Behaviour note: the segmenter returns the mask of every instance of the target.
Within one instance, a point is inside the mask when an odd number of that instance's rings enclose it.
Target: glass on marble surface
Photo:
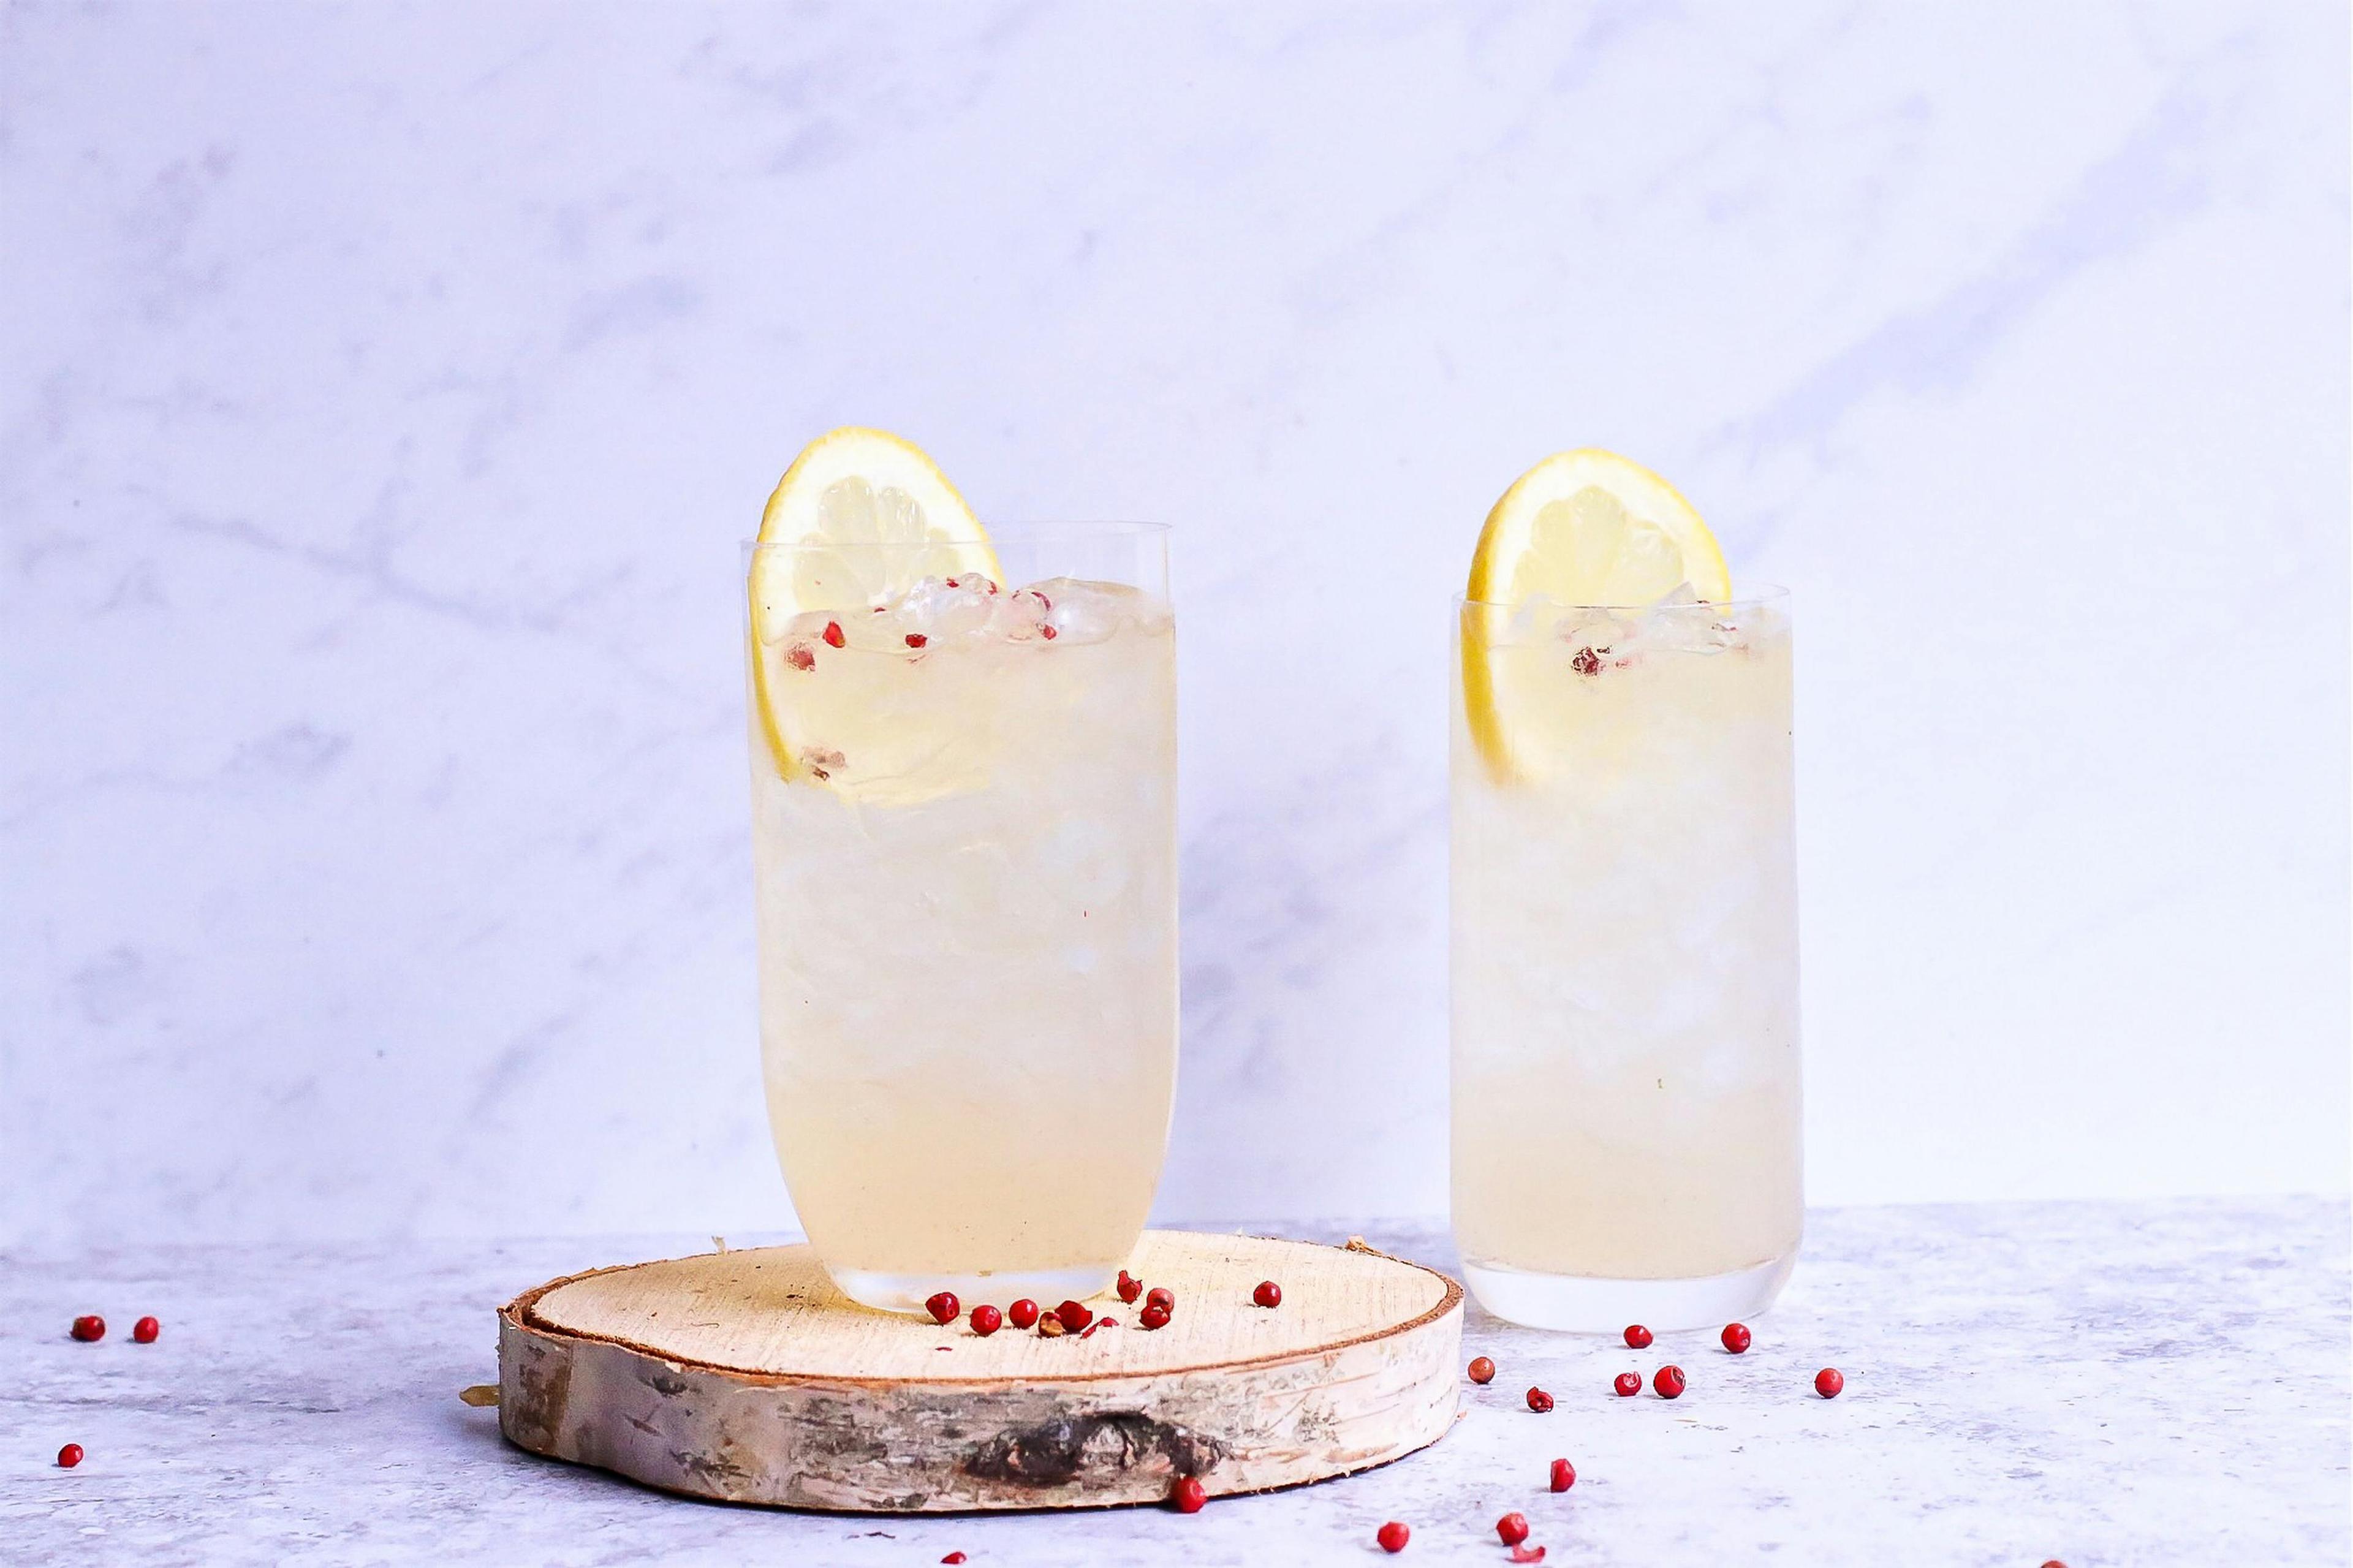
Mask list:
[[[756,544],[750,549],[753,803],[764,1067],[772,1134],[800,1221],[835,1282],[861,1304],[909,1311],[943,1289],[970,1302],[1082,1298],[1107,1288],[1141,1236],[1166,1152],[1177,1049],[1175,660],[1164,527],[1103,523],[1007,531],[990,538],[996,574],[925,543]],[[796,583],[846,570],[864,586],[828,610],[764,613]]]
[[[1470,1288],[1496,1316],[1532,1326],[1591,1332],[1720,1326],[1768,1306],[1791,1271],[1803,1224],[1789,611],[1780,589],[1735,596],[1712,540],[1693,516],[1717,583],[1704,601],[1686,582],[1633,605],[1580,606],[1538,595],[1458,599],[1451,757],[1451,1219]]]

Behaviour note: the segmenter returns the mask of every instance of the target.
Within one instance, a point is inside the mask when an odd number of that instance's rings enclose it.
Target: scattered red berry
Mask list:
[[[954,1292],[941,1291],[929,1298],[925,1303],[926,1310],[937,1324],[945,1325],[960,1315],[960,1303]]]
[[[1150,1331],[1165,1327],[1170,1320],[1170,1313],[1164,1306],[1151,1305],[1143,1309],[1139,1316],[1139,1322],[1142,1328]]]
[[[1825,1368],[1819,1372],[1814,1380],[1814,1387],[1819,1395],[1826,1399],[1836,1397],[1843,1389],[1843,1374],[1835,1368]]]
[[[1630,1348],[1641,1349],[1649,1347],[1653,1342],[1653,1336],[1646,1327],[1637,1324],[1627,1327],[1622,1333],[1625,1344]]]
[[[1052,640],[1058,637],[1058,631],[1054,626],[1049,624],[1040,626],[1040,635],[1047,640]]]
[[[1171,1500],[1177,1511],[1188,1514],[1198,1512],[1206,1503],[1206,1488],[1198,1478],[1187,1476],[1178,1478],[1172,1488]]]
[[[1686,1378],[1681,1368],[1671,1364],[1660,1368],[1654,1375],[1651,1385],[1662,1398],[1672,1399],[1680,1396],[1686,1387]]]
[[[106,1326],[103,1318],[96,1315],[82,1315],[74,1319],[70,1328],[71,1338],[80,1342],[94,1342],[103,1338],[106,1331]]]
[[[1494,1526],[1501,1541],[1508,1546],[1516,1546],[1526,1539],[1530,1531],[1528,1521],[1521,1512],[1514,1511],[1501,1516]]]
[[[1164,1287],[1155,1287],[1146,1292],[1145,1299],[1147,1307],[1157,1306],[1164,1310],[1173,1313],[1174,1302],[1173,1291]]]
[[[2055,1559],[2046,1561],[2040,1568],[2068,1568],[2064,1563]]]
[[[912,648],[921,648],[926,646],[928,639],[926,635],[919,633],[907,633],[904,637],[905,645]]]
[[[1017,1330],[1029,1330],[1036,1325],[1039,1317],[1039,1309],[1036,1301],[1027,1299],[1015,1300],[1007,1310],[1007,1321]]]
[[[1066,1331],[1074,1331],[1084,1330],[1092,1321],[1094,1315],[1091,1309],[1075,1300],[1065,1300],[1055,1310]]]
[[[1531,1386],[1525,1398],[1530,1410],[1539,1413],[1548,1413],[1555,1407],[1555,1401],[1552,1395],[1539,1387]]]
[[[969,1319],[970,1326],[974,1333],[982,1337],[992,1335],[1003,1325],[1003,1315],[997,1307],[985,1304],[973,1308]]]
[[[966,1554],[961,1551],[952,1551],[940,1560],[943,1564],[961,1564],[966,1561]]]
[[[84,1458],[84,1451],[81,1446],[76,1443],[67,1443],[58,1451],[56,1461],[58,1468],[71,1468],[79,1465]]]
[[[1067,1331],[1056,1311],[1050,1310],[1040,1314],[1037,1321],[1037,1331],[1040,1337],[1060,1337]]]
[[[1407,1525],[1399,1521],[1391,1521],[1382,1525],[1377,1532],[1377,1542],[1384,1551],[1393,1554],[1403,1552],[1409,1541],[1411,1532]]]
[[[1642,1380],[1639,1373],[1629,1372],[1618,1374],[1613,1383],[1614,1393],[1620,1397],[1630,1397],[1638,1395],[1642,1386]]]
[[[845,646],[846,640],[843,631],[838,621],[828,620],[822,635],[822,639],[830,647],[839,649]]]
[[[1572,668],[1580,675],[1590,676],[1597,674],[1601,663],[1595,650],[1588,647],[1578,649],[1572,658]]]
[[[138,1320],[134,1325],[132,1335],[135,1342],[144,1344],[155,1342],[160,1333],[160,1324],[158,1320],[152,1316],[144,1316]]]
[[[1531,1547],[1524,1545],[1515,1545],[1511,1549],[1510,1561],[1519,1564],[1530,1564],[1543,1562],[1546,1554],[1546,1548],[1541,1545]]]
[[[1492,1382],[1496,1373],[1496,1366],[1491,1358],[1481,1356],[1473,1359],[1469,1364],[1467,1373],[1471,1381],[1477,1384],[1485,1385]]]
[[[956,588],[960,585],[958,579],[955,577],[950,577],[945,580],[944,585],[952,589]]]
[[[1576,1471],[1571,1462],[1565,1458],[1556,1458],[1550,1465],[1550,1489],[1556,1493],[1567,1491],[1575,1484]]]
[[[1282,1290],[1278,1284],[1270,1279],[1260,1283],[1254,1290],[1252,1300],[1257,1306],[1271,1310],[1280,1305],[1282,1299]]]
[[[1132,1304],[1142,1295],[1144,1288],[1142,1282],[1133,1277],[1123,1268],[1118,1277],[1116,1290],[1121,1301]]]
[[[1744,1353],[1752,1344],[1752,1333],[1745,1325],[1736,1322],[1725,1326],[1720,1336],[1721,1342],[1727,1352],[1736,1354]]]

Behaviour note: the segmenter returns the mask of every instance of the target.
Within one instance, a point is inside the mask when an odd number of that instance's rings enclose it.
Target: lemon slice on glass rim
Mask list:
[[[985,531],[965,501],[928,456],[911,443],[881,430],[851,426],[833,430],[808,444],[786,471],[767,502],[755,544],[790,548],[754,550],[747,577],[753,697],[761,732],[778,772],[786,780],[807,775],[773,693],[782,650],[797,618],[814,611],[864,611],[901,596],[924,576],[950,577],[972,570],[1000,580],[1001,569]]]
[[[1503,494],[1485,521],[1472,564],[1461,628],[1463,695],[1470,738],[1493,779],[1505,784],[1532,775],[1534,746],[1514,742],[1543,732],[1558,696],[1531,650],[1498,645],[1494,637],[1509,621],[1508,612],[1484,607],[1515,605],[1540,596],[1562,606],[1641,607],[1655,604],[1686,583],[1704,602],[1725,603],[1731,598],[1730,576],[1719,545],[1694,509],[1667,481],[1637,463],[1601,449],[1583,448],[1552,456],[1527,471]]]

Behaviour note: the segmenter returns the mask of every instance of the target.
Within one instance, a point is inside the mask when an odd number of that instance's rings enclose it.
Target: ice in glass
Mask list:
[[[913,489],[860,475],[832,480],[816,528],[786,529],[751,552],[753,798],[765,1078],[776,1147],[799,1217],[836,1283],[861,1303],[908,1311],[942,1289],[972,1302],[1088,1296],[1108,1286],[1142,1232],[1165,1152],[1176,1056],[1174,635],[1160,529],[1083,526],[977,540],[977,525],[901,529]]]
[[[1553,571],[1496,559],[1458,607],[1451,763],[1452,1210],[1469,1283],[1489,1310],[1524,1324],[1588,1331],[1716,1326],[1767,1306],[1793,1265],[1802,1222],[1789,620],[1785,595],[1734,595],[1696,517],[1647,520],[1676,504],[1603,466],[1572,470],[1530,504],[1501,550],[1586,556],[1586,567]]]

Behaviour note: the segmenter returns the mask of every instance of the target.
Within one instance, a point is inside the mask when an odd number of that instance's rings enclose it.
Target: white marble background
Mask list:
[[[852,419],[913,435],[989,516],[1153,516],[1176,522],[1183,648],[1187,1057],[1166,1213],[1436,1213],[1443,1208],[1443,623],[1486,504],[1525,465],[1564,445],[1615,446],[1681,480],[1747,572],[1797,590],[1811,1183],[1823,1201],[2344,1188],[2348,1115],[2348,24],[2340,4],[814,6],[8,4],[0,37],[0,1241],[775,1227],[787,1222],[756,1090],[735,574],[765,491],[807,436]]]

